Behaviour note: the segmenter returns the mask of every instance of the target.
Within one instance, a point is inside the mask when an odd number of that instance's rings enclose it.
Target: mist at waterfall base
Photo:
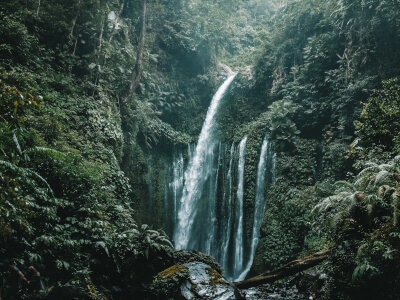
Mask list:
[[[265,206],[264,195],[266,186],[273,182],[275,161],[270,142],[265,137],[262,145],[258,167],[257,177],[256,198],[254,202],[252,232],[251,238],[245,238],[244,221],[246,214],[243,203],[245,190],[244,181],[245,158],[247,137],[244,137],[238,145],[228,145],[219,141],[214,134],[216,125],[215,117],[222,99],[236,75],[231,75],[221,86],[212,99],[197,145],[189,145],[185,148],[176,147],[173,152],[173,161],[169,171],[171,178],[165,187],[164,212],[165,225],[168,235],[173,237],[173,241],[177,250],[196,250],[215,257],[224,269],[224,276],[230,280],[243,280],[251,268],[257,244]]]

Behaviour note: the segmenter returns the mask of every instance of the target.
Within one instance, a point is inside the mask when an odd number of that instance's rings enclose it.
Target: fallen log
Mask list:
[[[271,272],[267,272],[251,278],[241,281],[232,283],[238,288],[243,289],[253,287],[267,283],[270,283],[275,281],[295,274],[301,271],[305,270],[309,268],[317,265],[326,259],[330,250],[330,249],[324,251],[318,252],[304,258],[292,261],[280,268]]]

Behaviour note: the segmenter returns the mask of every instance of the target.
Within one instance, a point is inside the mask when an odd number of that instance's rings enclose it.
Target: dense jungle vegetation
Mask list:
[[[400,83],[400,2],[396,0],[227,0],[210,1],[189,0],[9,0],[0,4],[0,261],[13,262],[24,271],[32,264],[40,271],[48,289],[36,297],[54,299],[57,288],[67,285],[83,288],[91,299],[155,299],[158,287],[153,277],[180,260],[164,230],[163,213],[164,186],[174,147],[196,142],[213,94],[223,80],[223,63],[238,73],[231,91],[220,112],[218,133],[226,143],[239,142],[244,135],[249,137],[245,170],[245,207],[251,207],[255,196],[256,168],[262,140],[266,132],[275,144],[277,175],[276,183],[266,192],[266,209],[255,259],[250,273],[254,275],[277,268],[294,259],[331,247],[330,257],[316,271],[328,275],[319,293],[319,299],[400,299]],[[248,224],[244,232],[249,236],[251,229]]]

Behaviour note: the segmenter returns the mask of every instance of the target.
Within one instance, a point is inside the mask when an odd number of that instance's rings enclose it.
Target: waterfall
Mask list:
[[[217,188],[213,186],[211,178],[217,175],[214,166],[214,156],[215,148],[218,146],[213,135],[214,131],[215,116],[221,100],[236,74],[234,74],[227,79],[218,90],[214,96],[209,107],[205,121],[203,125],[195,151],[189,162],[188,167],[184,175],[185,182],[178,212],[178,218],[173,235],[173,239],[176,249],[196,249],[204,252],[209,255],[212,241],[209,237],[209,232],[214,232],[215,228],[215,216],[205,213],[208,211],[216,211],[212,206],[216,199],[204,199],[203,190],[207,183],[211,185],[207,190],[210,191]]]
[[[222,215],[223,219],[221,231],[223,231],[225,234],[222,235],[221,246],[219,261],[222,267],[226,271],[230,269],[228,258],[228,254],[231,231],[232,202],[232,176],[233,160],[235,153],[235,146],[233,142],[230,150],[230,154],[229,167],[226,178],[227,186],[224,190],[223,198],[224,198],[223,214]]]
[[[215,257],[225,271],[224,275],[227,279],[240,280],[244,279],[251,267],[258,241],[265,207],[264,193],[267,186],[275,180],[275,156],[271,149],[271,144],[266,137],[263,141],[257,171],[256,196],[254,200],[254,212],[253,227],[249,237],[245,240],[245,214],[253,210],[244,207],[245,184],[244,175],[247,137],[244,137],[238,145],[233,144],[229,148],[215,137],[214,130],[216,126],[215,117],[222,97],[235,77],[234,74],[224,82],[212,99],[197,145],[188,145],[187,149],[174,149],[172,168],[170,166],[166,189],[164,208],[167,232],[173,237],[173,241],[177,250],[196,250]]]
[[[169,170],[172,176],[172,180],[165,186],[164,205],[164,218],[166,226],[166,230],[169,235],[172,235],[177,222],[177,212],[180,206],[180,200],[182,195],[184,178],[184,170],[185,166],[183,156],[182,149],[178,148],[173,148],[173,157],[172,170]],[[165,181],[168,182],[168,179]]]
[[[250,251],[250,257],[246,267],[243,271],[238,277],[238,280],[243,280],[246,276],[250,269],[253,262],[254,257],[260,234],[260,229],[263,219],[265,208],[265,201],[264,197],[266,180],[266,176],[267,164],[269,164],[271,168],[271,182],[275,181],[275,162],[276,154],[273,154],[271,150],[271,144],[266,136],[263,141],[257,170],[256,193],[254,205],[254,214],[252,232],[251,246]]]
[[[234,269],[234,278],[237,278],[239,274],[243,268],[244,252],[243,243],[243,209],[244,187],[244,176],[245,154],[245,150],[247,139],[245,136],[239,144],[239,153],[238,176],[238,186],[236,203],[235,214],[235,246],[234,250],[235,254]]]

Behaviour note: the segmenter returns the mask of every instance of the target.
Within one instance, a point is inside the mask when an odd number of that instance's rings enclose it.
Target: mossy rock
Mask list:
[[[187,267],[182,265],[175,265],[159,273],[155,278],[150,286],[150,290],[154,299],[167,299],[172,298],[179,292],[179,288],[182,283],[189,277],[189,271]]]
[[[180,288],[181,298],[186,299],[236,299],[235,293],[235,289],[222,277],[222,275],[208,265],[201,262],[191,262],[183,265],[189,269],[189,276],[187,280],[182,284]]]
[[[158,274],[158,277],[163,280],[169,280],[174,277],[177,276],[184,275],[188,275],[187,272],[188,272],[188,268],[182,265],[175,265],[163,271]]]
[[[174,258],[175,264],[184,264],[190,262],[202,262],[210,266],[215,270],[220,273],[222,273],[222,268],[219,264],[215,259],[214,257],[207,255],[197,251],[189,251],[182,250],[174,252]]]
[[[153,293],[153,299],[168,299],[172,298],[177,299],[237,299],[237,290],[224,279],[222,275],[210,266],[204,263],[194,261],[180,265],[175,265],[159,273],[153,282],[150,289]]]

